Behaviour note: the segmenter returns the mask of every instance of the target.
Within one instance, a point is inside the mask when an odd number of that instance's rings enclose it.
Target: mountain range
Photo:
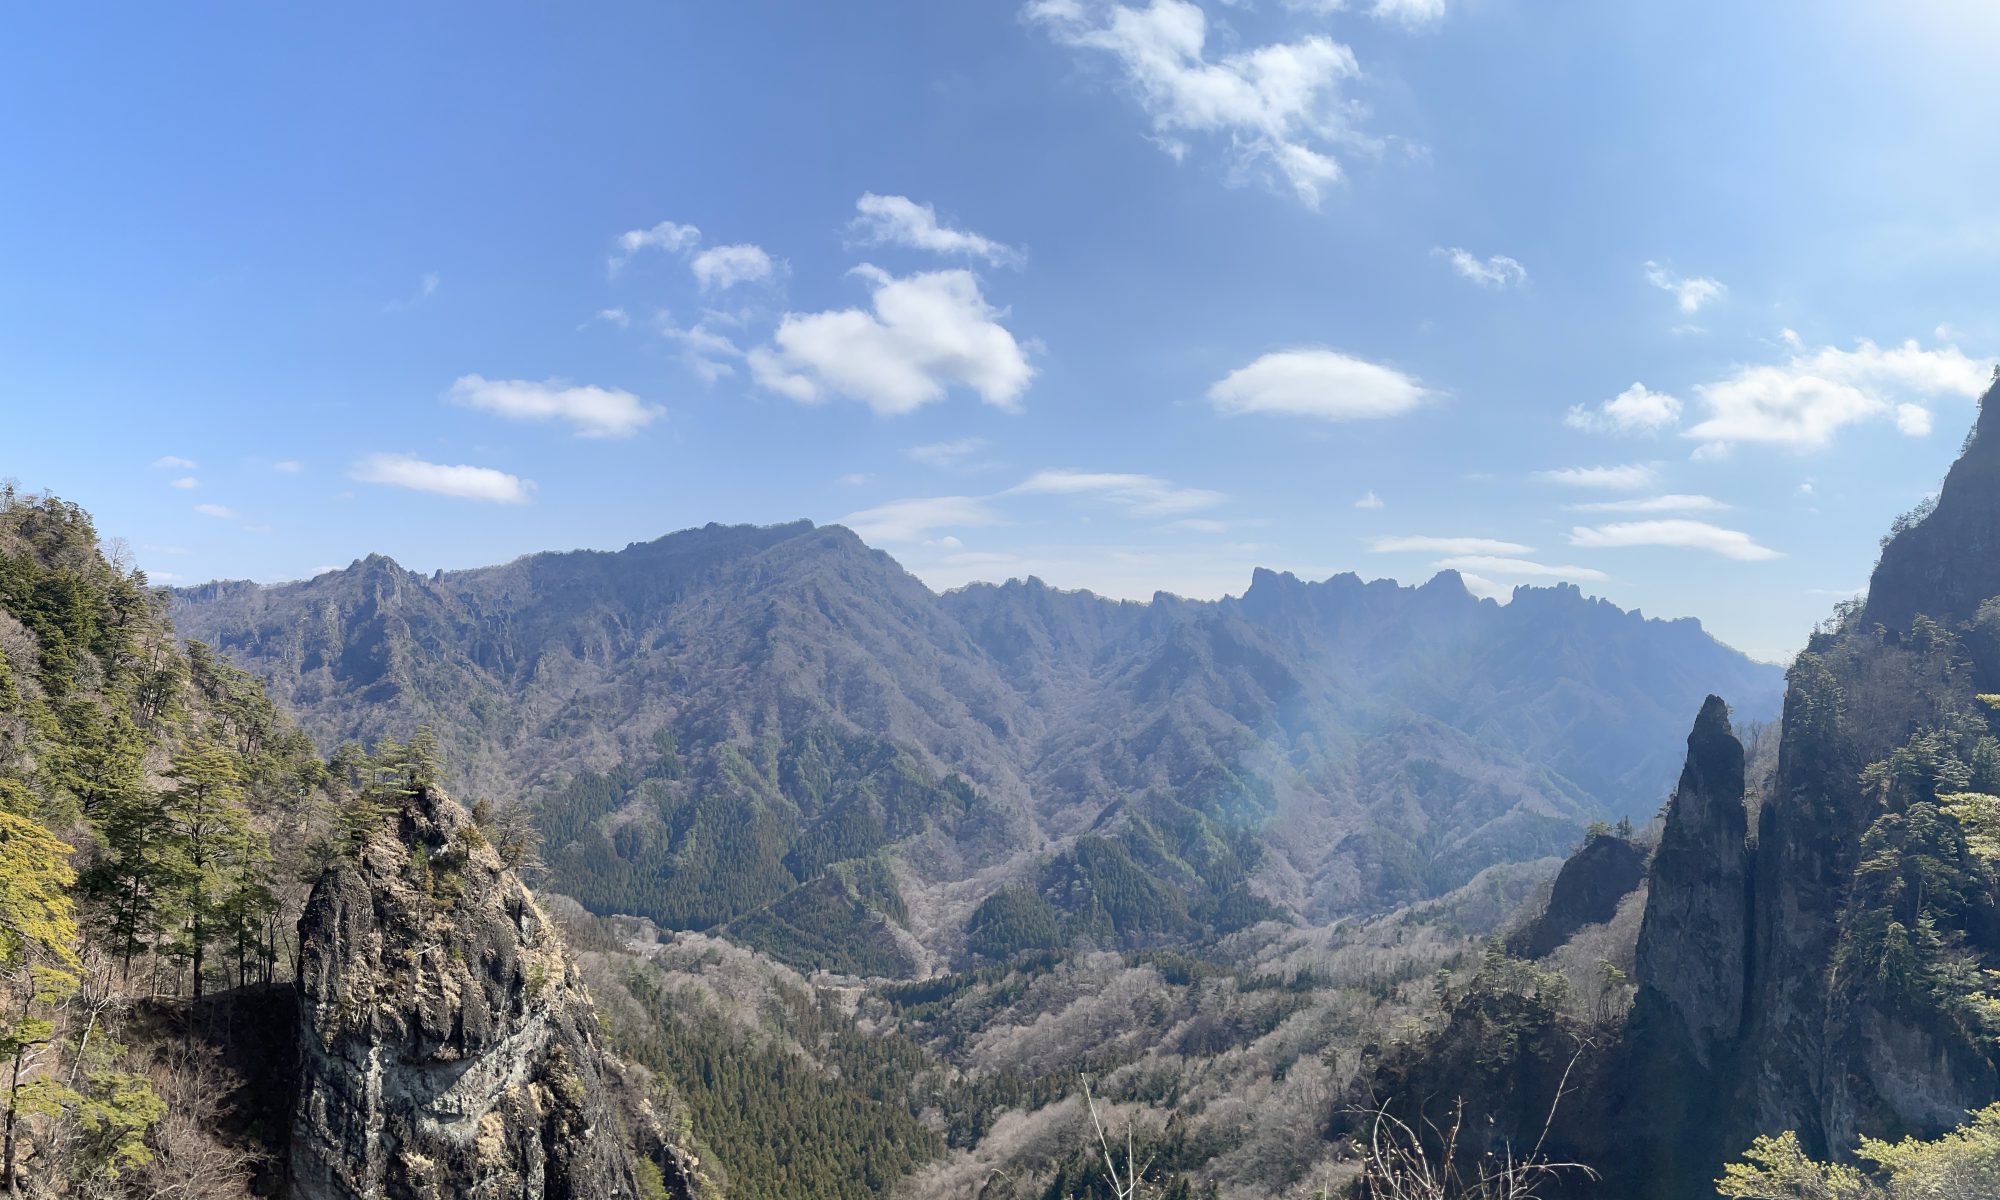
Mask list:
[[[1650,620],[1567,586],[1517,588],[1507,604],[1473,596],[1450,570],[1415,588],[1343,574],[1317,583],[1260,569],[1238,598],[1120,602],[1027,580],[936,593],[845,528],[803,522],[767,527],[709,525],[611,552],[542,553],[490,568],[420,575],[376,554],[299,584],[220,582],[174,592],[175,627],[260,677],[323,749],[435,728],[454,789],[534,811],[555,885],[597,911],[647,915],[669,928],[722,930],[798,965],[900,976],[1076,939],[1140,946],[1212,936],[1268,918],[1318,921],[1448,893],[1488,866],[1564,852],[1591,820],[1649,819],[1667,796],[1687,715],[1711,692],[1729,697],[1740,724],[1775,714],[1782,674],[1713,640],[1695,620]]]

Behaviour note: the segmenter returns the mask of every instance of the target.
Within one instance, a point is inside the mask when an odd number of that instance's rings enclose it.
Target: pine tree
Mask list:
[[[255,852],[256,837],[249,824],[239,764],[232,752],[213,741],[200,740],[176,757],[168,774],[179,785],[162,797],[161,809],[169,831],[170,865],[187,923],[181,950],[192,962],[194,999],[203,995],[207,949],[226,923],[220,911],[233,879]]]
[[[0,1056],[9,1061],[10,1073],[4,1122],[4,1148],[0,1150],[0,1185],[12,1190],[16,1184],[18,1121],[22,1111],[23,1074],[36,1054],[54,1040],[56,1025],[47,1014],[49,1006],[74,992],[78,982],[77,929],[68,889],[75,879],[68,860],[72,849],[31,819],[0,810],[0,979],[11,1002],[0,1018]]]

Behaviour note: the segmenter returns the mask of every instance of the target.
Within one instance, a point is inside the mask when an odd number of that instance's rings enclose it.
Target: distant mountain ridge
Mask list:
[[[298,584],[214,583],[175,592],[175,624],[259,675],[322,746],[436,727],[459,791],[536,800],[560,885],[606,911],[673,874],[701,903],[662,894],[626,909],[697,928],[743,918],[763,930],[843,896],[871,935],[870,971],[961,953],[983,904],[1012,881],[1045,903],[1009,926],[1145,942],[1211,933],[1271,914],[1323,918],[1443,893],[1492,863],[1560,852],[1592,817],[1651,816],[1673,779],[1684,715],[1712,691],[1730,697],[1741,721],[1775,713],[1782,674],[1716,642],[1696,622],[1648,620],[1567,586],[1517,589],[1508,605],[1473,597],[1452,571],[1414,588],[1342,574],[1318,583],[1260,569],[1240,598],[1120,602],[1022,580],[937,594],[844,528],[800,522],[770,527],[706,526],[615,551],[536,554],[502,566],[420,576],[378,555]],[[852,937],[795,927],[783,935],[794,949]],[[785,898],[813,884],[812,904]]]

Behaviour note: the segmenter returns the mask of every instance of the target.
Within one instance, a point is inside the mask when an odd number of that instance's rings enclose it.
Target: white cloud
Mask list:
[[[1343,170],[1330,152],[1338,145],[1368,143],[1353,127],[1358,108],[1341,95],[1341,84],[1361,73],[1349,47],[1317,35],[1210,58],[1207,49],[1207,19],[1200,6],[1187,0],[1150,0],[1143,7],[1101,0],[1030,0],[1023,13],[1063,45],[1107,53],[1116,60],[1152,122],[1156,139],[1178,159],[1187,152],[1186,135],[1212,136],[1228,144],[1234,176],[1259,175],[1281,183],[1308,207],[1317,207],[1323,189],[1341,179]]]
[[[1716,445],[1746,442],[1780,445],[1801,451],[1825,448],[1842,427],[1887,417],[1907,436],[1923,436],[1931,432],[1931,413],[1915,400],[1947,396],[1978,397],[1990,383],[1988,366],[1967,357],[1954,345],[1926,351],[1914,340],[1886,348],[1862,339],[1852,351],[1831,347],[1797,353],[1781,364],[1744,367],[1728,378],[1695,388],[1705,416],[1685,434]]]
[[[1657,262],[1649,261],[1643,265],[1648,283],[1673,295],[1681,312],[1692,315],[1722,296],[1728,290],[1721,282],[1709,277],[1682,277]]]
[[[1433,23],[1444,18],[1447,8],[1447,0],[1374,0],[1368,7],[1369,14],[1380,20],[1393,20],[1412,27]],[[1348,6],[1347,0],[1282,0],[1283,6],[1288,11],[1327,15],[1346,10]],[[1238,4],[1249,7],[1248,0],[1224,0],[1225,3]]]
[[[1474,573],[1460,571],[1459,576],[1467,591],[1476,597],[1484,599],[1492,599],[1502,604],[1507,603],[1511,597],[1511,588]]]
[[[968,526],[989,526],[1003,524],[1003,519],[980,498],[960,496],[905,499],[848,514],[839,521],[865,540],[893,542],[925,542],[939,529]]]
[[[630,316],[623,307],[610,307],[598,311],[592,319],[594,321],[601,321],[615,326],[620,329],[628,329],[631,323]],[[591,322],[585,322],[579,329],[587,327]]]
[[[677,326],[670,313],[663,311],[656,315],[655,328],[660,335],[681,345],[683,363],[704,382],[711,383],[735,373],[735,368],[725,359],[741,359],[745,354],[732,339],[709,328],[707,318],[686,329]]]
[[[627,438],[660,416],[663,411],[620,389],[570,385],[561,381],[491,380],[472,374],[460,377],[444,395],[446,402],[493,413],[512,420],[561,420],[573,426],[576,436],[590,438]]]
[[[1165,479],[1142,474],[1082,472],[1058,469],[1040,471],[1008,491],[1019,494],[1084,495],[1097,497],[1142,515],[1165,516],[1200,510],[1218,504],[1225,498],[1221,493],[1204,489],[1178,487]]]
[[[1741,561],[1761,561],[1784,557],[1781,553],[1756,543],[1748,534],[1685,518],[1612,524],[1572,529],[1570,544],[1581,547],[1610,548],[1653,546],[1699,549]]]
[[[663,221],[648,229],[634,229],[621,234],[616,241],[617,249],[607,260],[607,269],[614,275],[635,256],[643,251],[654,250],[672,254],[684,253],[699,244],[701,235],[698,227]]]
[[[201,487],[201,482],[197,477],[188,476],[177,478],[171,481],[170,486],[177,489],[189,490]]]
[[[1447,7],[1447,0],[1376,0],[1371,7],[1371,14],[1379,19],[1391,19],[1413,26],[1435,23],[1444,17]]]
[[[1526,285],[1529,274],[1520,262],[1508,256],[1495,255],[1482,259],[1462,248],[1439,248],[1433,250],[1433,255],[1444,258],[1456,273],[1482,287],[1499,290]]]
[[[856,203],[858,214],[851,226],[852,233],[859,243],[870,245],[898,245],[944,255],[962,255],[977,258],[995,265],[1018,265],[1024,257],[1020,251],[975,233],[951,228],[940,223],[932,205],[917,203],[901,195],[886,196],[867,192]]]
[[[1665,494],[1653,497],[1574,504],[1565,506],[1569,511],[1625,513],[1648,513],[1715,511],[1729,509],[1729,505],[1706,495],[1690,494]]]
[[[197,463],[189,459],[177,456],[168,455],[154,459],[151,465],[154,469],[169,469],[192,470],[197,468]]]
[[[527,503],[536,484],[493,468],[432,463],[408,455],[379,453],[369,455],[355,464],[348,474],[355,480],[480,501],[499,503]]]
[[[1170,530],[1212,534],[1220,534],[1228,531],[1229,527],[1227,522],[1206,518],[1184,518],[1168,523],[1165,528]]]
[[[774,346],[756,348],[747,355],[753,376],[761,386],[801,402],[816,403],[832,393],[860,400],[881,415],[903,414],[942,398],[953,385],[970,388],[986,403],[1012,412],[1035,374],[1023,347],[999,321],[1008,314],[985,301],[975,276],[960,268],[896,278],[870,264],[854,269],[872,288],[872,311],[849,309],[807,314],[787,313],[773,335]]]
[[[1655,482],[1656,472],[1652,466],[1645,464],[1629,464],[1620,466],[1576,467],[1535,471],[1534,478],[1540,481],[1565,486],[1622,490],[1634,490],[1650,486]]]
[[[194,506],[194,511],[200,514],[220,519],[233,519],[237,515],[235,511],[223,505],[203,503]]]
[[[1378,510],[1385,507],[1385,502],[1371,489],[1364,494],[1364,496],[1354,502],[1354,508],[1368,510]]]
[[[304,471],[304,466],[300,461],[293,459],[285,459],[272,463],[272,469],[277,472],[289,474],[296,474]]]
[[[715,246],[701,251],[691,258],[690,267],[700,287],[706,290],[724,290],[742,283],[762,282],[771,278],[775,269],[773,260],[761,247],[746,243]]]
[[[1636,382],[1612,399],[1604,402],[1594,412],[1583,405],[1572,406],[1563,422],[1570,427],[1592,432],[1631,433],[1656,433],[1677,426],[1683,409],[1681,401],[1669,394],[1653,391]]]
[[[1331,421],[1384,418],[1399,415],[1417,407],[1430,393],[1411,377],[1394,369],[1327,349],[1297,349],[1268,353],[1231,373],[1208,390],[1208,398],[1220,412],[1229,415],[1252,413],[1311,417]]]
[[[1591,568],[1573,565],[1550,565],[1518,558],[1481,555],[1460,555],[1441,559],[1434,565],[1444,568],[1510,577],[1534,577],[1561,578],[1596,582],[1609,579],[1604,572]]]
[[[983,451],[988,445],[986,439],[978,437],[968,437],[950,441],[917,445],[907,449],[905,453],[911,460],[930,466],[940,468],[950,468]]]
[[[870,474],[857,472],[842,474],[835,479],[835,483],[841,486],[861,486],[870,483],[874,477]]]
[[[1370,551],[1379,553],[1418,552],[1451,555],[1492,555],[1507,556],[1533,552],[1533,547],[1519,543],[1479,537],[1444,537],[1420,535],[1377,536],[1368,540]]]

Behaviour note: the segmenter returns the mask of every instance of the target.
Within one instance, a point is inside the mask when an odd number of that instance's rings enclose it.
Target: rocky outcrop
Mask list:
[[[1710,1068],[1733,1046],[1743,1024],[1751,901],[1751,856],[1745,800],[1744,749],[1730,729],[1727,706],[1719,697],[1708,697],[1689,736],[1687,760],[1652,867],[1647,905],[1636,948],[1635,969],[1639,1007],[1657,1010],[1649,1016],[1669,1023],[1702,1068]]]
[[[1631,840],[1608,832],[1591,833],[1582,847],[1565,862],[1554,882],[1546,909],[1507,941],[1509,953],[1533,960],[1554,952],[1584,927],[1609,922],[1616,914],[1621,902],[1646,879],[1646,851]]]
[[[2000,389],[2000,371],[1993,386],[1980,400],[1980,415],[1964,451],[1948,473],[1930,513],[1919,511],[1901,520],[1886,543],[1870,583],[1864,617],[1865,625],[1881,624],[1893,631],[1907,630],[1918,614],[1949,623],[1969,619],[1981,602],[2000,594],[2000,403],[1993,402]]]
[[[337,864],[317,882],[301,921],[297,1087],[289,1160],[292,1196],[307,1200],[428,1200],[432,1198],[602,1200],[639,1195],[631,1139],[646,1139],[613,1105],[616,1068],[600,1047],[593,1009],[553,926],[461,807],[434,788],[418,786],[353,861]]]

